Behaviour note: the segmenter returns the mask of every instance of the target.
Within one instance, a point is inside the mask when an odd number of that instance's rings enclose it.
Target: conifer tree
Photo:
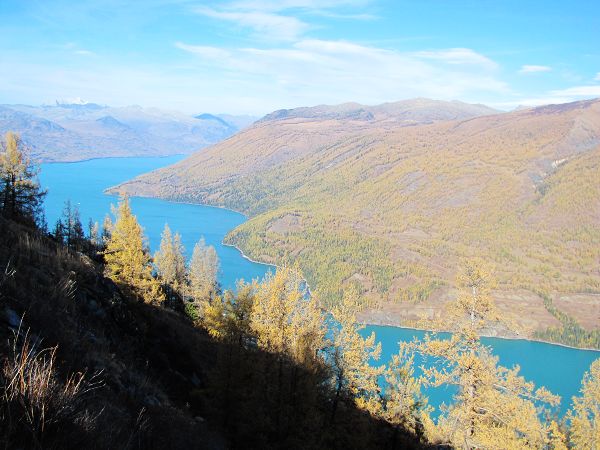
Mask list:
[[[383,409],[382,416],[397,428],[408,430],[420,436],[423,434],[424,424],[431,425],[431,419],[429,415],[432,409],[428,404],[428,399],[421,392],[421,381],[414,374],[414,351],[409,344],[402,343],[398,354],[393,356],[385,372],[385,381],[386,387],[383,399]]]
[[[183,245],[181,235],[176,231],[173,241],[173,248],[175,259],[175,275],[176,289],[181,289],[185,286],[186,282],[187,274],[187,267],[185,255],[185,249]],[[216,251],[215,254],[216,257]]]
[[[120,201],[115,211],[115,221],[104,252],[106,264],[106,270],[109,277],[124,288],[131,292],[140,299],[149,302],[162,301],[163,297],[158,281],[153,278],[152,273],[151,257],[144,241],[143,231],[136,218],[131,211],[128,198],[124,197]]]
[[[154,256],[154,262],[156,266],[158,274],[165,284],[172,285],[175,283],[176,276],[175,259],[172,234],[169,225],[165,224],[163,231],[161,235],[161,240],[159,249]]]
[[[88,224],[88,238],[91,245],[94,249],[98,249],[102,248],[103,243],[102,238],[100,232],[100,227],[98,222],[93,222],[90,217]]]
[[[333,346],[330,360],[333,372],[333,383],[336,392],[332,408],[331,419],[333,423],[340,398],[345,392],[353,399],[357,406],[374,414],[380,413],[380,388],[378,384],[378,377],[383,374],[384,366],[374,366],[371,362],[379,359],[381,352],[381,343],[375,343],[375,333],[364,339],[359,332],[365,327],[357,322],[356,314],[360,311],[361,304],[357,287],[352,285],[345,290],[341,303],[335,306],[332,311],[332,316],[336,323],[333,332]]]
[[[59,217],[56,223],[54,228],[52,232],[52,235],[55,240],[60,243],[64,243],[65,237],[65,231],[64,226],[62,222]]]
[[[103,246],[104,245],[106,245],[111,235],[111,231],[113,227],[113,224],[109,214],[106,214],[104,219],[103,221],[101,238]]]
[[[581,395],[577,397],[573,397],[573,406],[568,415],[568,419],[570,423],[569,440],[573,448],[578,449],[587,449],[596,450],[600,449],[600,358],[592,363],[589,371],[585,373],[582,382],[581,391]]]
[[[70,248],[81,250],[85,239],[83,228],[80,217],[78,205],[72,206],[71,201],[67,200],[63,209],[61,218],[59,219],[60,225],[56,225],[62,228],[64,243]]]
[[[237,285],[237,290],[235,296],[229,291],[226,291],[223,297],[217,297],[211,302],[205,304],[204,309],[203,325],[208,331],[211,336],[243,347],[246,340],[252,336],[252,332],[250,324],[253,305],[258,286],[256,282],[250,283],[239,281]]]
[[[0,212],[5,217],[39,225],[43,222],[42,203],[46,192],[41,190],[36,179],[40,169],[33,164],[25,153],[23,144],[18,134],[7,132],[0,150]]]
[[[195,244],[189,267],[189,277],[190,293],[196,302],[208,301],[219,292],[217,277],[219,269],[219,260],[215,249],[211,246],[207,246],[203,237]]]
[[[259,347],[269,352],[287,356],[300,363],[307,363],[317,358],[318,351],[324,348],[325,325],[323,316],[314,297],[307,298],[304,282],[298,268],[283,267],[277,269],[276,273],[267,275],[264,280],[258,287],[252,311],[251,322],[251,328],[256,336]]]
[[[184,251],[185,251],[181,242],[181,236],[177,233],[174,238],[168,225],[166,223],[161,238],[160,249],[155,253],[154,260],[158,275],[162,281],[166,291],[170,293],[170,298],[177,294],[182,296],[186,281],[186,269]]]
[[[544,423],[540,420],[540,408],[557,407],[561,400],[543,388],[535,390],[533,384],[526,382],[518,373],[520,368],[507,369],[497,365],[497,358],[492,355],[490,349],[481,343],[478,334],[487,323],[501,319],[490,295],[490,287],[494,285],[490,273],[479,259],[466,262],[464,271],[458,277],[459,294],[457,300],[451,304],[448,310],[448,321],[455,326],[455,331],[450,339],[437,339],[428,335],[420,346],[420,351],[438,361],[437,365],[423,369],[428,384],[434,386],[451,385],[456,386],[458,390],[453,403],[443,409],[437,425],[426,430],[431,441],[463,449],[486,448],[536,449],[543,448],[564,448],[563,438],[554,422]]]

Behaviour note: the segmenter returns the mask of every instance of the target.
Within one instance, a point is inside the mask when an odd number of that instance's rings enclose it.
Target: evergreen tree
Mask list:
[[[353,399],[357,406],[374,414],[380,413],[380,388],[378,384],[378,377],[383,374],[384,366],[374,366],[371,362],[379,359],[381,352],[381,343],[375,344],[376,338],[374,332],[367,338],[363,338],[359,332],[365,327],[357,322],[356,315],[360,310],[361,304],[358,291],[355,286],[351,286],[345,290],[341,303],[335,306],[332,311],[332,316],[335,321],[333,333],[333,345],[330,357],[333,373],[333,383],[336,393],[332,406],[331,421],[334,422],[340,398],[344,395],[348,395]]]
[[[151,257],[144,241],[143,231],[136,218],[132,213],[127,196],[121,199],[115,213],[115,221],[104,252],[106,264],[107,275],[117,283],[144,301],[152,302],[164,300],[158,281],[153,278],[152,273]]]
[[[582,382],[580,397],[573,397],[573,406],[568,415],[570,426],[569,440],[573,448],[578,449],[585,449],[596,450],[600,449],[600,358],[592,363],[589,371],[585,373]]]
[[[65,232],[64,225],[60,219],[61,218],[59,218],[56,223],[54,228],[52,232],[52,235],[55,240],[60,243],[64,243],[65,239]]]
[[[190,293],[196,302],[208,301],[219,292],[217,277],[219,269],[219,261],[218,256],[214,247],[205,245],[204,238],[201,238],[194,248],[189,268],[189,275]]]
[[[541,409],[558,406],[560,398],[551,394],[544,388],[535,390],[533,384],[525,381],[518,373],[520,368],[507,369],[497,365],[497,358],[492,355],[490,349],[481,343],[478,332],[489,322],[501,319],[490,295],[490,287],[494,285],[490,273],[478,259],[467,263],[463,272],[458,278],[459,294],[457,300],[450,305],[447,320],[457,328],[450,339],[437,339],[428,335],[419,347],[424,354],[434,358],[438,365],[423,369],[428,384],[433,386],[452,385],[458,389],[452,404],[444,408],[436,426],[429,422],[426,432],[431,441],[463,449],[486,448],[536,449],[545,448],[564,448],[563,437],[559,432],[556,423],[543,423],[540,419]]]
[[[0,210],[3,216],[9,218],[39,225],[43,222],[43,215],[41,207],[46,192],[41,190],[36,180],[39,170],[25,154],[19,135],[11,132],[7,132],[0,153]]]
[[[63,209],[62,216],[58,221],[56,226],[55,231],[62,230],[63,242],[70,248],[77,250],[82,250],[85,242],[85,237],[80,217],[78,206],[72,206],[71,201],[67,200]],[[55,238],[59,235],[55,233]]]

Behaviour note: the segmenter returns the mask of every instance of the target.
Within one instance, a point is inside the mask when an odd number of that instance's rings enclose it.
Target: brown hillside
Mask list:
[[[341,286],[349,282],[360,283],[373,305],[366,320],[407,325],[438,316],[447,300],[452,297],[455,272],[461,258],[478,254],[494,264],[499,283],[497,296],[502,308],[513,316],[522,335],[560,324],[554,306],[567,313],[589,329],[598,326],[600,317],[590,321],[587,304],[597,301],[600,285],[600,101],[592,100],[459,120],[407,126],[403,121],[327,117],[323,119],[294,117],[263,121],[236,135],[173,166],[142,176],[117,188],[135,195],[151,196],[224,206],[249,214],[250,220],[231,232],[227,239],[252,257],[271,262],[298,259],[313,290],[327,302],[336,302]]]

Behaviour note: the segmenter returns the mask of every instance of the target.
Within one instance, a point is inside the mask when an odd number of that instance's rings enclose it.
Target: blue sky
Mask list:
[[[600,97],[600,1],[583,1],[393,0],[235,0],[206,2],[187,0],[76,0],[0,0],[0,103],[38,104],[77,98],[116,106],[136,104],[190,112],[263,114],[276,109],[351,101],[372,104],[417,97],[485,103],[503,109]]]

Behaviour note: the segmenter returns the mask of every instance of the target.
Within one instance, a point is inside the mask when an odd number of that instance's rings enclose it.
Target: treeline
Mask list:
[[[180,386],[190,408],[222,426],[233,448],[405,448],[431,446],[471,449],[539,449],[594,448],[600,444],[600,361],[596,361],[583,379],[582,389],[565,421],[556,416],[560,399],[542,387],[536,388],[520,376],[517,368],[502,368],[478,335],[489,322],[505,321],[491,299],[492,276],[480,260],[466,261],[457,282],[459,296],[448,308],[446,320],[455,330],[449,340],[430,334],[422,341],[402,344],[388,365],[377,364],[381,349],[374,334],[364,338],[356,318],[362,303],[358,289],[351,285],[342,290],[341,299],[326,315],[316,296],[307,296],[298,267],[285,267],[260,282],[240,283],[236,292],[221,292],[217,282],[218,262],[215,252],[201,242],[197,244],[191,261],[186,263],[180,237],[165,226],[159,251],[152,258],[138,221],[125,197],[115,210],[114,221],[106,221],[100,240],[97,227],[90,227],[84,245],[76,246],[81,234],[76,213],[68,207],[60,222],[74,229],[52,236],[73,253],[90,250],[99,258],[106,276],[114,281],[124,295],[152,311],[183,318],[195,327],[190,343],[206,331],[218,344],[214,353],[207,356],[205,382],[185,382],[174,371],[162,383]],[[35,225],[43,193],[38,190],[30,165],[12,161],[23,161],[18,145],[7,146],[0,159],[2,217]],[[423,387],[455,386],[456,393],[434,420]],[[3,403],[0,419],[4,425],[12,423],[16,406]],[[434,363],[421,366],[422,376],[416,376],[415,359],[423,357]],[[12,392],[6,371],[0,380],[5,393]],[[166,365],[182,363],[172,354],[164,356]],[[168,335],[177,332],[163,325],[159,332]],[[70,296],[75,285],[66,283],[65,291]],[[139,326],[129,328],[128,333],[143,333]],[[180,350],[192,352],[184,342]],[[20,196],[21,186],[29,190]],[[16,178],[27,183],[11,183]]]
[[[534,338],[560,343],[571,346],[582,348],[600,349],[600,329],[586,330],[572,317],[555,307],[550,296],[543,292],[537,292],[543,299],[545,307],[554,317],[560,321],[561,327],[551,327],[541,331],[534,331]]]

